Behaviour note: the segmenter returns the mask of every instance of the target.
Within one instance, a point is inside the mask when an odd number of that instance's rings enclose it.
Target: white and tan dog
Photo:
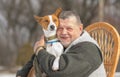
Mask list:
[[[56,36],[56,32],[58,25],[59,27],[59,22],[58,17],[62,10],[61,8],[60,8],[56,10],[54,14],[45,16],[44,17],[34,16],[36,20],[40,25],[40,27],[41,25],[45,36],[46,42],[46,51],[51,54],[55,56],[56,57],[53,63],[52,69],[55,71],[59,69],[59,62],[60,56],[63,52],[63,47],[59,41]]]
[[[59,25],[59,21],[58,17],[62,10],[63,9],[59,8],[55,11],[56,12],[51,15],[47,15],[43,17],[35,16],[34,17],[39,24],[41,26],[42,26],[43,31],[46,39],[46,51],[51,54],[55,56],[55,59],[52,66],[52,70],[55,71],[59,69],[59,62],[60,56],[63,52],[63,47],[59,41],[58,40],[56,36],[56,31]],[[35,70],[33,66],[30,71],[31,72],[29,72],[27,77],[35,77]],[[46,77],[46,73],[45,75],[44,71],[40,77]]]

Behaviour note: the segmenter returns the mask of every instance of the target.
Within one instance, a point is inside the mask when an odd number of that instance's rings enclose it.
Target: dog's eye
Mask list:
[[[46,22],[48,22],[48,20],[43,21]]]

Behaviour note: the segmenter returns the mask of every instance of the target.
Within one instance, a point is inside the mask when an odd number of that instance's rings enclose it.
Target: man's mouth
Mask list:
[[[60,38],[65,40],[69,38],[70,37],[62,37]]]

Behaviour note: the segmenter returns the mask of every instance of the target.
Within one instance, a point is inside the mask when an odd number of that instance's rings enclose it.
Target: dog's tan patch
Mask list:
[[[50,22],[50,20],[48,16],[41,17],[37,16],[35,16],[35,18],[40,25],[41,27],[42,25],[42,29],[43,27],[46,31]],[[52,14],[52,20],[56,25],[57,28],[59,26],[59,22],[58,17],[54,14]]]
[[[43,16],[45,17],[42,17],[41,21],[37,22],[42,26],[42,29],[43,27],[46,31],[50,22],[50,20],[48,16]]]
[[[56,25],[57,28],[59,25],[59,20],[57,16],[53,14],[52,17],[53,21]]]

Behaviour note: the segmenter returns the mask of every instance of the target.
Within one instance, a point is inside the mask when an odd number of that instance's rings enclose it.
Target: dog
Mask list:
[[[59,69],[59,62],[60,56],[63,52],[63,47],[61,43],[59,41],[56,36],[56,32],[59,25],[59,22],[58,17],[62,9],[60,8],[56,10],[54,14],[45,16],[44,17],[34,16],[36,20],[39,24],[41,26],[42,26],[43,31],[45,36],[46,43],[46,47],[45,47],[47,52],[55,56],[56,58],[53,63],[52,69],[55,71]]]
[[[59,19],[58,18],[60,13],[61,13],[62,10],[63,9],[59,8],[55,11],[56,12],[50,15],[48,15],[41,17],[35,15],[34,17],[35,19],[42,28],[42,30],[43,30],[46,42],[45,45],[46,43],[45,47],[47,52],[55,56],[55,59],[52,66],[52,70],[55,71],[59,70],[59,62],[60,56],[63,52],[63,47],[61,43],[59,41],[56,36],[56,32],[59,25]],[[42,74],[42,77],[45,77],[45,75],[43,76]]]

